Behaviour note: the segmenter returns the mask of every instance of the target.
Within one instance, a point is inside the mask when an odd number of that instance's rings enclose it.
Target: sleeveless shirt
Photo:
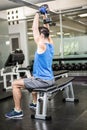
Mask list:
[[[52,68],[52,61],[54,53],[54,48],[53,44],[46,43],[46,48],[45,52],[44,52],[40,54],[38,54],[36,50],[34,60],[33,71],[33,75],[35,78],[39,78],[45,80],[52,80],[54,78]]]

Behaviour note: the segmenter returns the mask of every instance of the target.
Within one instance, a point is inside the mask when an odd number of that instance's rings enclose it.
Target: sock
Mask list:
[[[23,110],[16,110],[14,107],[14,111],[15,111],[19,113]]]
[[[33,104],[37,104],[36,103],[33,99]]]

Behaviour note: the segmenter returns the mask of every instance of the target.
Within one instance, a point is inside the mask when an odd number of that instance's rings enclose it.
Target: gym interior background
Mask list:
[[[50,10],[54,11],[56,13],[48,15],[48,17],[51,17],[52,21],[50,25],[51,30],[50,32],[54,42],[55,51],[53,65],[54,63],[54,70],[56,65],[58,71],[58,66],[57,66],[59,63],[58,59],[71,58],[77,58],[73,60],[65,60],[67,61],[61,60],[62,64],[66,63],[66,65],[73,64],[75,65],[73,69],[69,67],[70,73],[68,74],[75,76],[77,76],[77,78],[75,86],[76,91],[76,96],[79,96],[80,100],[80,104],[76,106],[76,112],[75,110],[75,106],[73,106],[73,104],[67,104],[67,106],[66,106],[60,102],[61,95],[59,92],[59,96],[57,96],[55,100],[56,101],[51,104],[52,106],[49,105],[49,109],[52,113],[54,110],[58,111],[59,110],[61,114],[62,112],[62,118],[60,113],[58,116],[59,116],[58,121],[59,127],[55,126],[56,123],[57,125],[57,121],[50,126],[49,127],[49,123],[45,124],[46,123],[32,121],[29,118],[29,123],[31,123],[32,128],[30,129],[40,129],[51,129],[55,128],[55,130],[60,129],[64,129],[64,127],[62,127],[62,121],[64,125],[66,130],[70,129],[74,130],[77,129],[86,130],[87,126],[85,122],[87,121],[86,116],[87,118],[87,93],[86,95],[87,89],[87,83],[86,85],[87,79],[87,58],[87,6],[87,0],[65,0],[67,1],[61,0],[55,0],[51,1],[43,0],[32,0],[28,1],[39,6],[45,3],[49,5]],[[32,65],[33,58],[36,47],[34,43],[32,32],[32,23],[34,15],[37,10],[33,9],[34,8],[24,6],[23,4],[17,3],[7,0],[3,0],[0,4],[0,71],[4,66],[6,61],[10,53],[16,49],[20,49],[23,50],[25,56],[25,60],[23,64],[24,68],[25,67],[29,65]],[[3,120],[1,121],[5,120],[5,122],[10,130],[11,128],[15,129],[15,127],[13,128],[12,126],[8,125],[2,114],[4,113],[3,109],[4,107],[8,108],[6,104],[8,104],[12,103],[11,98],[10,101],[6,102],[0,102],[0,106],[2,106],[2,112],[1,116]],[[68,112],[71,108],[72,113],[69,112],[68,118],[66,113],[64,113],[64,106]],[[21,120],[16,127],[24,130],[20,124]],[[29,115],[30,111],[26,105],[24,108],[26,108],[26,110]],[[54,120],[57,120],[57,118],[54,113],[54,116],[53,114]],[[4,123],[2,123],[1,128],[5,128]],[[77,64],[81,65],[80,68],[76,67]],[[0,77],[0,83],[2,83],[2,77]],[[34,123],[36,124],[35,128],[32,125]],[[28,98],[25,102],[29,102]],[[50,107],[53,107],[52,112]],[[80,85],[82,85],[83,83],[84,87],[80,86]],[[53,103],[56,108],[54,109],[53,104]],[[73,124],[71,124],[71,121],[73,121]],[[65,121],[64,118],[68,120]],[[15,124],[15,121],[12,123]],[[28,129],[28,126],[25,127]],[[79,83],[80,88],[78,86]],[[82,117],[82,121],[80,117]],[[70,123],[69,127],[68,123]],[[82,123],[82,125],[78,124]],[[24,98],[26,99],[25,95]],[[41,23],[42,25],[42,20]],[[85,63],[85,68],[84,66]],[[83,64],[83,69],[82,67]],[[58,108],[56,107],[59,106]],[[28,115],[27,118],[28,120]],[[74,119],[76,118],[77,120]],[[24,119],[23,121],[24,124]],[[82,80],[82,84],[81,83]]]
[[[80,1],[80,0],[76,2],[77,1],[71,0],[70,2],[67,0],[67,2],[61,1],[56,1],[58,0],[55,1],[47,2],[51,11],[52,9],[53,11],[59,13],[48,16],[52,18],[52,23],[50,27],[51,29],[51,35],[55,43],[55,53],[54,58],[65,57],[86,57],[87,55],[86,43],[87,35],[87,2],[86,0]],[[32,62],[35,49],[36,49],[35,46],[33,39],[32,32],[32,23],[34,15],[36,11],[37,10],[27,7],[11,8],[19,5],[17,4],[7,0],[4,0],[0,6],[0,31],[0,69],[3,67],[6,60],[10,52],[17,48],[19,48],[23,50],[25,55],[25,66],[29,65]],[[37,4],[39,5],[43,4],[41,3]],[[6,4],[7,2],[7,6]]]

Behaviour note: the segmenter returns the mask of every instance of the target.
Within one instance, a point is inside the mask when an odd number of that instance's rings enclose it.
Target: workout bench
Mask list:
[[[70,71],[66,70],[57,70],[59,71],[54,71],[55,80],[59,78],[60,77],[68,77],[68,72]]]
[[[61,78],[57,80],[56,79],[56,84],[52,86],[51,86],[48,88],[41,88],[35,89],[33,90],[37,92],[37,102],[36,111],[35,115],[31,115],[32,120],[33,119],[36,118],[34,119],[39,119],[50,120],[51,118],[51,116],[47,116],[47,103],[50,97],[54,94],[60,90],[65,92],[66,96],[63,100],[64,101],[73,102],[77,102],[80,100],[76,99],[75,100],[74,93],[72,83],[72,82],[74,78],[72,77],[65,77]],[[39,106],[43,105],[42,106],[42,107]]]

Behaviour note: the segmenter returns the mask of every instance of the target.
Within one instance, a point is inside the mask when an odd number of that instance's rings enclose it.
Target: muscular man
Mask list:
[[[12,85],[14,105],[14,109],[13,109],[9,112],[6,114],[5,113],[5,117],[9,118],[22,117],[23,115],[23,111],[21,105],[21,98],[22,96],[21,89],[26,89],[30,91],[32,91],[34,88],[49,87],[55,83],[55,82],[52,69],[52,61],[54,53],[54,49],[53,42],[49,35],[49,31],[48,27],[39,27],[39,13],[36,13],[35,17],[34,17],[32,29],[33,29],[33,34],[35,42],[37,45],[37,49],[35,53],[34,63],[33,70],[33,77],[21,79],[15,80]],[[36,92],[34,95],[34,99],[36,100]]]
[[[38,35],[35,34],[38,34],[36,31],[36,25],[38,29],[39,24],[38,26],[38,20],[37,19],[39,18],[36,18],[35,22],[33,24],[33,35],[35,33],[34,39],[36,43],[39,51],[40,49],[42,54],[44,50],[43,47],[41,51],[41,47],[38,46],[38,45],[45,47],[43,43],[42,45],[42,39],[41,37],[40,39]],[[47,37],[47,39],[46,39],[49,44],[53,44],[53,41],[49,35],[48,37],[49,34],[49,24],[47,23],[48,24],[44,24],[44,27],[40,27],[39,28],[39,34],[41,32],[41,28],[43,29],[43,34],[48,36]],[[29,106],[31,108],[36,109],[37,99],[37,93],[36,92],[32,92],[33,101],[32,102]],[[43,14],[43,20],[47,19],[46,18],[45,14],[44,16]],[[34,70],[38,68],[34,68],[33,73],[34,75]],[[45,44],[45,40],[43,40],[43,41]],[[38,39],[35,38],[39,38],[39,40],[38,42]],[[35,16],[38,17],[40,16]],[[37,24],[36,22],[37,20]],[[41,41],[41,45],[40,44]],[[35,39],[36,39],[37,40],[35,40]],[[47,34],[47,33],[48,33],[48,34]]]

